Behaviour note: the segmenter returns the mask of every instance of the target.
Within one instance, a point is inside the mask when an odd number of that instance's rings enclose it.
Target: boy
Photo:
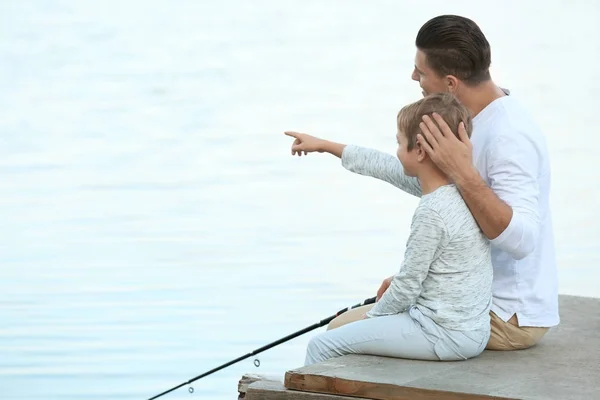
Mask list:
[[[342,152],[347,163],[363,164],[361,158],[377,158],[369,163],[379,165],[378,172],[370,174],[386,181],[400,179],[402,186],[421,196],[421,200],[414,214],[402,266],[393,279],[390,287],[362,319],[323,333],[313,338],[308,345],[305,365],[348,354],[365,354],[426,360],[462,360],[475,357],[484,350],[490,335],[490,318],[492,271],[490,244],[480,229],[454,184],[437,168],[417,141],[422,116],[435,112],[456,129],[463,123],[469,136],[472,129],[472,121],[468,110],[451,94],[433,94],[405,107],[397,115],[398,160],[381,152],[331,142],[296,132],[285,132],[296,139],[292,146],[292,155],[313,152],[327,152],[342,158]]]

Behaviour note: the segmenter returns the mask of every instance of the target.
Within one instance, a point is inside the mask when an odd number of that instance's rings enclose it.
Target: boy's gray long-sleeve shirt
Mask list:
[[[376,150],[347,145],[342,154],[342,165],[352,172],[381,179],[421,198],[412,220],[411,229],[400,271],[396,274],[389,288],[367,315],[371,317],[401,313],[413,304],[425,315],[432,319],[439,325],[449,329],[465,331],[489,328],[489,314],[492,298],[491,289],[493,273],[489,240],[484,236],[455,185],[443,186],[431,193],[423,196],[418,180],[405,175],[401,163],[393,156]]]

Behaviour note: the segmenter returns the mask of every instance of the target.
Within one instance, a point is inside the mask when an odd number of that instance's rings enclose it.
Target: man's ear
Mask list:
[[[448,92],[453,94],[457,91],[459,83],[459,81],[455,76],[451,75],[447,75],[446,78],[446,83]]]

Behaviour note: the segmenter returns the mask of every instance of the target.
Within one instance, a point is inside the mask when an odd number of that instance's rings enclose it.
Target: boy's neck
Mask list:
[[[429,160],[422,165],[421,166],[420,171],[416,174],[419,181],[423,195],[429,194],[441,187],[452,183],[450,179]]]
[[[499,87],[491,80],[490,80],[473,87],[463,87],[461,93],[457,93],[457,96],[460,102],[468,108],[473,118],[495,100],[506,95],[503,90]]]

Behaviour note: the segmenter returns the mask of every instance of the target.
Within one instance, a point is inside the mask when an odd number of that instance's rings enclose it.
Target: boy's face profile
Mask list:
[[[399,130],[396,136],[398,144],[397,156],[403,166],[405,175],[415,177],[413,176],[417,176],[417,172],[419,163],[419,158],[417,148],[417,144],[413,149],[409,151],[407,147],[408,141],[405,134]]]

